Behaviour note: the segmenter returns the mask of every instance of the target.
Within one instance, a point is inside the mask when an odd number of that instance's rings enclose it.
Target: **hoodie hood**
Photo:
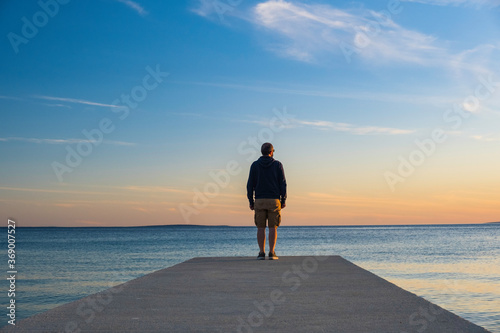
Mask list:
[[[258,160],[260,166],[264,168],[269,168],[273,163],[275,161],[274,158],[273,158],[269,156],[261,156]]]

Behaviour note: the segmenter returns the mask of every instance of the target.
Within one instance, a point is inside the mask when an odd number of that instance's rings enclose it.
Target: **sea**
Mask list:
[[[355,264],[492,332],[500,332],[500,224],[471,224],[463,225],[338,226],[281,226],[278,230],[276,253],[281,256],[339,255]],[[155,271],[172,266],[194,257],[239,256],[257,256],[256,227],[173,225],[167,226],[133,227],[84,227],[80,228],[40,227],[17,227],[15,235],[16,275],[15,288],[16,320],[25,318]],[[1,285],[0,298],[4,314],[0,317],[0,326],[8,325],[9,283],[5,278]],[[8,278],[7,237],[2,237],[5,273]]]

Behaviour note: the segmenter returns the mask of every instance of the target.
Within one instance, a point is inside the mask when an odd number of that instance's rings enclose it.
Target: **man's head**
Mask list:
[[[273,156],[274,150],[274,148],[272,144],[267,142],[263,144],[262,144],[261,148],[261,152],[263,156]]]

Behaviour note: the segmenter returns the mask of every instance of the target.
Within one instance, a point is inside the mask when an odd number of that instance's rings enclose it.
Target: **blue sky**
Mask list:
[[[5,217],[16,217],[28,225],[136,225],[180,223],[252,225],[244,190],[251,156],[243,153],[251,138],[271,132],[277,159],[284,163],[291,194],[286,212],[289,224],[353,224],[468,223],[498,220],[498,170],[500,71],[498,63],[499,50],[500,6],[497,1],[450,0],[446,1],[252,1],[238,0],[160,1],[98,0],[90,2],[45,0],[28,2],[4,1],[0,6],[1,31],[0,142],[0,208]],[[231,160],[241,167],[210,197],[205,193],[205,204],[196,206],[196,193],[214,181],[210,174],[223,172]],[[442,129],[446,138],[427,151],[414,142],[429,142],[435,129]],[[67,163],[68,150],[77,151],[90,147],[74,168]],[[92,139],[85,136],[83,130],[103,134]],[[274,131],[270,123],[279,113],[289,118],[278,118]],[[401,165],[413,158],[409,173]],[[107,126],[107,134],[99,126],[103,120]],[[129,94],[129,106],[123,99]]]

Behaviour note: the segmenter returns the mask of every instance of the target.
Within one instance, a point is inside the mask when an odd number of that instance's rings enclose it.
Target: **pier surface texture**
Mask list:
[[[195,258],[169,268],[157,271],[104,291],[33,316],[2,328],[2,331],[27,332],[293,332],[358,332],[437,333],[488,332],[482,328],[409,292],[402,289],[338,256],[298,256],[262,261],[252,257]]]

